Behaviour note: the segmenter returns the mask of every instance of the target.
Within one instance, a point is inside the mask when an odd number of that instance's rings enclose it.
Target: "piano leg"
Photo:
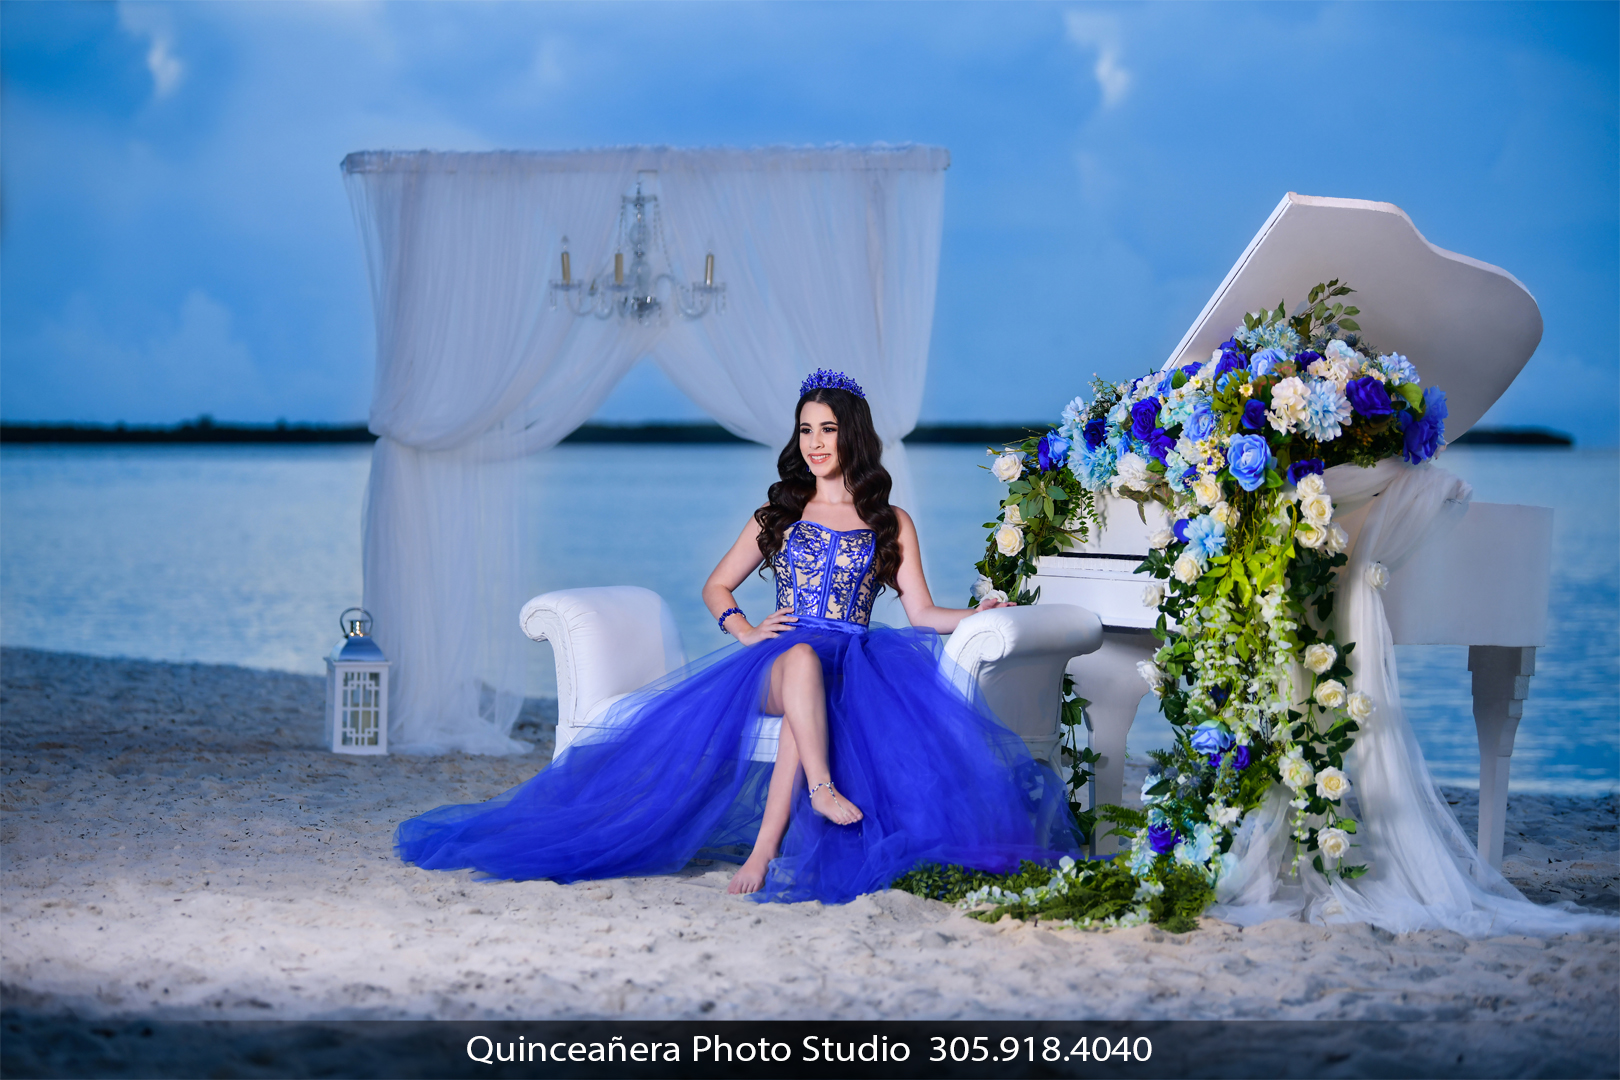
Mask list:
[[[1136,668],[1138,661],[1151,659],[1161,644],[1147,629],[1105,628],[1102,646],[1093,653],[1071,659],[1066,670],[1074,678],[1075,693],[1091,702],[1086,711],[1091,724],[1090,745],[1102,758],[1093,767],[1090,805],[1123,804],[1123,772],[1128,734],[1139,704],[1149,689]],[[1092,849],[1094,855],[1108,855],[1120,850],[1108,824],[1100,821]]]
[[[1473,708],[1480,752],[1480,779],[1478,851],[1497,870],[1502,866],[1505,817],[1511,755],[1530,679],[1534,673],[1535,647],[1470,646],[1468,668],[1472,673]]]

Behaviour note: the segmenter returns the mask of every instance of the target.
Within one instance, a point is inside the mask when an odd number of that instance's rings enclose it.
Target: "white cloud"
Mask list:
[[[1064,14],[1068,38],[1078,47],[1085,50],[1095,50],[1097,57],[1093,71],[1101,91],[1104,107],[1111,107],[1123,100],[1130,86],[1132,75],[1120,62],[1120,35],[1118,21],[1111,15],[1093,12],[1069,11]]]
[[[148,39],[146,62],[153,79],[155,98],[162,99],[173,93],[183,79],[186,67],[174,51],[172,25],[165,10],[146,4],[133,4],[126,2],[119,5],[119,25],[134,37]]]
[[[276,406],[254,357],[235,331],[232,311],[200,289],[193,289],[182,299],[177,313],[148,328],[146,336],[107,318],[106,307],[82,292],[71,297],[58,317],[46,320],[32,340],[23,343],[7,365],[7,409],[17,416],[98,421],[169,422],[205,412],[226,419],[261,418]]]

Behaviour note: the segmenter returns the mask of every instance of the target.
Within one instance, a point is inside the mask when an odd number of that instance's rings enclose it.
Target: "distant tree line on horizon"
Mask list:
[[[290,423],[281,419],[272,424],[221,423],[206,415],[171,425],[0,422],[0,443],[13,444],[324,444],[369,443],[377,438],[362,424]],[[563,443],[719,444],[748,442],[714,422],[656,422],[636,424],[587,423],[565,437]],[[1044,431],[1047,425],[1006,423],[921,424],[904,438],[906,443],[997,445],[1015,444]],[[1537,427],[1475,428],[1452,441],[1454,445],[1542,446],[1573,447],[1575,439],[1564,433]]]

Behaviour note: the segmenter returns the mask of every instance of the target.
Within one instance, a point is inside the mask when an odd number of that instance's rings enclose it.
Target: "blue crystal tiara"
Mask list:
[[[866,398],[864,392],[854,380],[842,372],[836,372],[829,369],[818,369],[805,379],[800,388],[801,398],[815,389],[839,389],[847,391],[862,399]]]

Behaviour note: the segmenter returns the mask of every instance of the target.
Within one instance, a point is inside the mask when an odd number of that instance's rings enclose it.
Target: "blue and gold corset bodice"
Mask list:
[[[868,626],[877,588],[871,566],[875,551],[875,533],[869,529],[842,532],[802,519],[788,528],[782,548],[770,560],[776,579],[776,608],[792,608],[797,616]]]

